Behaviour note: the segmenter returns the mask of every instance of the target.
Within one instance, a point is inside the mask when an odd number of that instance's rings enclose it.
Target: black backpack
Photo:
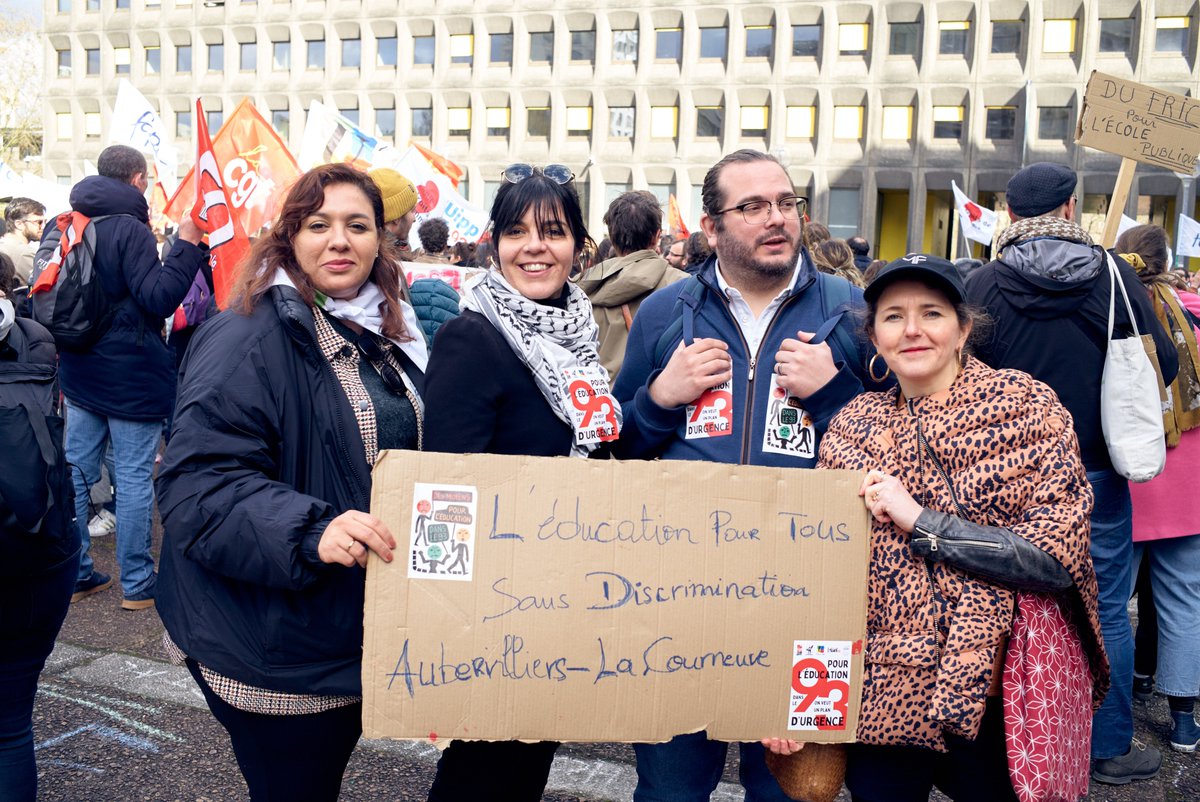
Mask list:
[[[48,330],[60,348],[73,351],[86,351],[99,340],[108,329],[116,309],[104,289],[94,265],[96,249],[96,223],[114,215],[107,215],[90,218],[78,212],[73,211],[59,215],[54,224],[47,229],[35,255],[29,293],[30,317]]]
[[[5,547],[34,538],[69,540],[75,520],[73,483],[63,446],[64,424],[60,412],[56,361],[31,358],[37,338],[43,340],[44,351],[52,354],[46,330],[28,321],[17,319],[6,339],[0,342],[0,452],[3,456],[3,467],[0,471],[0,545]]]

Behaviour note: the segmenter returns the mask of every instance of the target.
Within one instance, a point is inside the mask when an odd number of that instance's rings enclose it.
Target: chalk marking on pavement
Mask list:
[[[82,706],[94,709],[131,728],[162,739],[182,744],[185,740],[174,734],[143,723],[130,718],[106,706],[91,701],[55,691],[43,685],[38,690],[39,694],[45,694],[53,698],[74,702]]]
[[[99,768],[71,761],[55,759],[39,759],[39,766],[53,765],[78,770],[87,771],[96,774],[105,774],[104,770]]]
[[[90,732],[103,739],[114,741],[124,746],[144,752],[158,754],[160,750],[157,745],[150,741],[95,722],[78,728],[72,731],[46,740],[35,746],[35,751],[55,746],[77,735]]]

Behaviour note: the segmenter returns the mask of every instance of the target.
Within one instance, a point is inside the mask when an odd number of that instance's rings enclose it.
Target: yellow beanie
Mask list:
[[[379,188],[383,201],[384,220],[389,223],[402,217],[415,207],[418,201],[418,197],[415,187],[411,181],[396,171],[389,168],[380,168],[369,172],[369,176]]]

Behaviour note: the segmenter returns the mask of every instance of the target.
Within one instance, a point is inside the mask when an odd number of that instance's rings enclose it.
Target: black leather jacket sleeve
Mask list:
[[[956,516],[925,509],[920,513],[912,533],[911,548],[915,555],[957,568],[1013,590],[1039,592],[1058,591],[1068,589],[1074,583],[1071,575],[1056,558],[1025,540],[1009,529],[975,524]]]

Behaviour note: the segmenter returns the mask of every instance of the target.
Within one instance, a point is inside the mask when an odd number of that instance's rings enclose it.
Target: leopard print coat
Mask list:
[[[1108,668],[1097,614],[1097,585],[1089,552],[1090,514],[1094,500],[1080,457],[1070,415],[1048,386],[1017,370],[995,370],[970,357],[945,400],[913,399],[902,406],[897,391],[861,394],[835,417],[821,442],[820,463],[823,467],[859,470],[878,469],[899,477],[918,503],[937,511],[956,514],[948,487],[918,446],[918,427],[950,477],[967,517],[975,523],[1008,528],[1058,559],[1075,580],[1066,597],[1092,665],[1097,706],[1108,687]],[[862,743],[915,745],[945,752],[944,732],[975,738],[978,732],[1000,649],[1014,617],[1014,592],[942,563],[927,563],[909,550],[910,536],[891,523],[873,521],[869,584],[867,669],[857,738]]]

